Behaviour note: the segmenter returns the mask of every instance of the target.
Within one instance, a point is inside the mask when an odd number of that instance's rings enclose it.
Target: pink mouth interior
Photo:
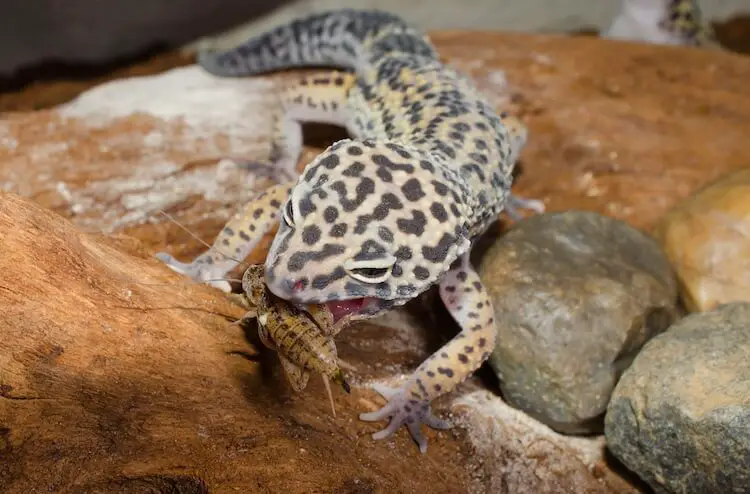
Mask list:
[[[358,298],[349,300],[328,302],[326,305],[330,310],[334,319],[334,323],[346,316],[360,312],[364,307],[368,299],[366,298]]]

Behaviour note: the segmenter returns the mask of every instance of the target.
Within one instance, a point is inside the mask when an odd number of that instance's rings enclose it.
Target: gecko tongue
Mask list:
[[[328,302],[327,305],[333,316],[335,322],[350,314],[357,313],[363,308],[367,299],[365,298],[358,298],[349,300]]]

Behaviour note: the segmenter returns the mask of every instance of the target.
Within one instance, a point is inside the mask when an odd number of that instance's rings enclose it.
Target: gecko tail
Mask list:
[[[439,59],[436,50],[426,37],[399,17],[393,14],[376,10],[339,9],[315,14],[289,22],[250,39],[240,45],[226,51],[211,52],[207,51],[198,53],[197,63],[211,74],[224,77],[234,77],[249,76],[282,69],[309,66],[323,66],[357,70],[371,64],[382,55],[395,52],[417,55],[434,60]]]

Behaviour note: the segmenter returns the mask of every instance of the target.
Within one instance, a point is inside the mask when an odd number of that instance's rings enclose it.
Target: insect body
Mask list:
[[[242,282],[244,294],[251,309],[242,319],[257,318],[259,337],[266,346],[277,351],[281,363],[288,380],[295,391],[301,391],[306,387],[310,372],[316,372],[323,376],[334,414],[333,401],[328,379],[338,383],[348,394],[350,387],[343,375],[339,358],[333,337],[335,329],[332,317],[326,306],[310,306],[308,311],[301,310],[269,292],[264,282],[264,265],[253,265],[248,268],[243,277]]]

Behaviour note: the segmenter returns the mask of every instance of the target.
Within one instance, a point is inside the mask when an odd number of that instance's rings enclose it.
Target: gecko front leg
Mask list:
[[[473,373],[489,356],[495,343],[496,327],[493,308],[487,292],[482,284],[478,275],[469,263],[468,252],[458,260],[440,283],[439,288],[441,299],[461,328],[461,332],[421,364],[405,384],[398,389],[382,385],[373,385],[374,389],[389,401],[387,405],[375,412],[360,414],[360,420],[375,421],[390,417],[389,426],[371,436],[376,440],[388,437],[404,423],[423,454],[427,450],[427,441],[421,431],[421,423],[436,429],[446,429],[452,426],[449,422],[435,416],[429,406],[433,400],[453,390]]]
[[[295,168],[302,151],[302,124],[306,122],[326,123],[344,126],[348,123],[347,95],[356,78],[351,74],[340,72],[331,72],[330,74],[305,77],[295,84],[285,88],[281,96],[283,111],[275,123],[272,146],[273,152],[271,168],[277,168],[279,176],[290,177],[289,181],[270,187],[248,202],[226,225],[216,238],[211,248],[189,263],[182,263],[166,253],[158,253],[156,257],[167,264],[170,268],[200,282],[206,282],[225,291],[231,291],[231,285],[222,279],[246,257],[267,233],[277,225],[281,214],[280,208],[286,201],[297,181]],[[244,164],[249,168],[262,165]]]
[[[232,291],[229,282],[223,280],[227,273],[236,267],[255,247],[266,233],[270,232],[279,221],[280,207],[287,199],[295,182],[291,182],[270,187],[253,198],[239,211],[235,214],[218,235],[210,249],[201,254],[189,263],[182,263],[166,252],[157,253],[156,257],[167,264],[174,271],[184,274],[197,281],[206,282],[226,292]]]

